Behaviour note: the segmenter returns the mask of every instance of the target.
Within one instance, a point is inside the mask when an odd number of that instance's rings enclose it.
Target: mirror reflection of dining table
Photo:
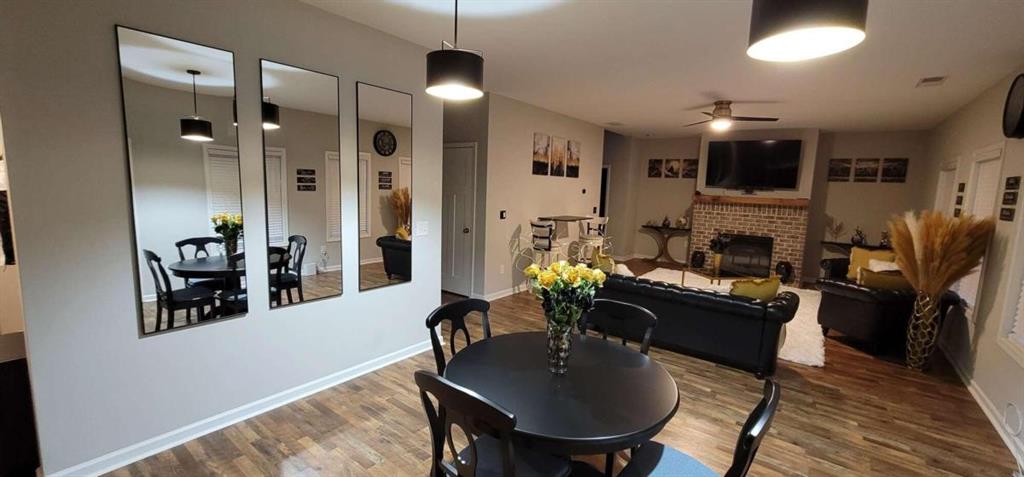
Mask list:
[[[227,289],[236,289],[239,285],[240,277],[245,274],[244,260],[233,265],[229,264],[227,257],[220,255],[182,260],[168,264],[168,269],[176,276],[186,279],[204,279],[217,278],[225,280]]]

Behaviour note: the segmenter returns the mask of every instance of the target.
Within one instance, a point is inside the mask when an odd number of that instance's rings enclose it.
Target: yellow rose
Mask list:
[[[558,261],[551,264],[548,268],[551,271],[557,274],[560,274],[564,268],[568,267],[568,262],[564,261]]]
[[[593,270],[593,277],[595,282],[600,285],[604,282],[606,278],[606,274],[602,271],[598,269],[597,270]]]
[[[573,267],[566,267],[562,274],[563,279],[567,282],[573,285],[577,284],[580,278],[580,275],[578,269]]]
[[[558,274],[550,270],[546,270],[541,272],[538,276],[538,284],[542,287],[546,288],[550,288],[554,284],[558,278]]]
[[[594,277],[593,272],[590,268],[584,267],[579,269],[580,279],[590,282],[594,281]]]
[[[525,270],[524,268],[524,273],[527,277],[531,278],[535,278],[539,275],[541,271],[540,267],[536,264],[530,264]]]
[[[233,216],[235,222],[242,223],[242,215],[240,214],[235,214],[234,217]]]

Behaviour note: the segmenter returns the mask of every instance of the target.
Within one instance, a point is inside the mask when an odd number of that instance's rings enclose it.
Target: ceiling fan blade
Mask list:
[[[769,122],[778,121],[780,118],[770,117],[754,117],[738,116],[734,116],[731,118],[735,121],[754,121]]]
[[[710,119],[706,120],[705,120],[688,124],[682,127],[688,127],[701,124],[707,123],[713,121]]]

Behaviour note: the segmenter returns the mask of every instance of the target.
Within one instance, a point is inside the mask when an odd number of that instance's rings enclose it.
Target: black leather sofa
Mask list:
[[[868,352],[878,354],[905,348],[908,322],[916,295],[913,290],[899,291],[865,287],[846,278],[850,260],[845,258],[823,259],[821,265],[825,275],[816,283],[822,295],[818,315],[818,322],[826,336],[830,330],[836,330],[862,343]],[[954,292],[947,292],[940,301],[940,317],[944,317],[949,309],[961,301]]]
[[[381,248],[383,261],[385,272],[389,279],[397,276],[406,279],[411,279],[411,241],[400,239],[394,236],[383,236],[376,239],[376,244]]]
[[[773,300],[768,302],[711,291],[611,274],[596,297],[622,301],[642,306],[655,314],[659,318],[651,340],[654,346],[754,373],[759,379],[775,373],[780,334],[784,324],[792,320],[799,305],[799,296],[790,292],[782,292]],[[643,333],[639,330],[634,334],[627,329],[627,337],[636,340]]]

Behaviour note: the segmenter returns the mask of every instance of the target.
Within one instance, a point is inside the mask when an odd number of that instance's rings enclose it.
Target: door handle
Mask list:
[[[468,228],[463,228],[462,232],[465,234],[468,234],[470,231],[470,229]]]

